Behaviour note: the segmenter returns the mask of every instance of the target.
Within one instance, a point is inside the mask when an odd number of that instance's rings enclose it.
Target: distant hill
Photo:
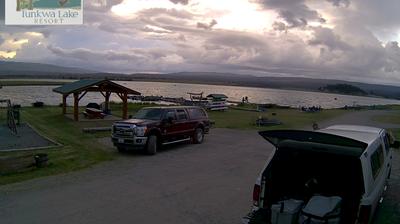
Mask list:
[[[132,74],[128,76],[130,80],[149,81],[167,81],[189,83],[219,84],[224,85],[244,86],[253,87],[296,90],[322,92],[321,91],[320,87],[329,85],[344,84],[351,85],[358,88],[367,93],[368,96],[389,98],[396,99],[400,99],[400,86],[394,86],[375,84],[371,84],[339,80],[317,79],[298,77],[262,77],[256,76],[224,73],[196,72],[180,72],[182,73],[158,74]],[[343,92],[340,94],[346,94],[353,95],[353,94]]]
[[[94,73],[94,71],[87,70],[78,68],[66,67],[54,65],[37,63],[16,62],[4,61],[0,61],[0,75],[30,75],[45,74],[60,73],[58,74],[67,73],[84,73],[82,74],[90,73]]]
[[[100,73],[78,68],[73,68],[44,64],[16,62],[10,62],[0,61],[0,78],[33,78],[70,79],[99,78],[106,78],[115,80],[134,81],[151,81],[168,82],[191,83],[205,84],[226,85],[266,88],[283,89],[322,92],[327,91],[320,88],[330,85],[334,86],[332,92],[343,94],[356,95],[364,95],[376,97],[382,97],[396,99],[400,99],[400,87],[394,86],[371,84],[339,80],[319,79],[315,79],[299,77],[264,77],[249,75],[227,73],[205,72],[186,72],[162,74],[151,74],[143,73],[129,74],[107,73]],[[347,91],[335,85],[351,85],[353,90]]]
[[[331,84],[323,87],[320,87],[319,90],[323,92],[336,93],[340,94],[357,95],[364,96],[368,95],[368,93],[360,88],[352,85],[346,84]]]

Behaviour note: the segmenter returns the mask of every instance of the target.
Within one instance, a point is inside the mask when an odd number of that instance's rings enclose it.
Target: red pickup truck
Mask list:
[[[144,108],[137,112],[135,116],[131,119],[117,122],[114,123],[112,129],[112,142],[120,152],[132,149],[145,149],[148,154],[155,155],[161,146],[186,141],[191,141],[197,144],[201,144],[204,139],[204,134],[209,132],[210,128],[210,121],[205,110],[199,107],[177,106],[179,107],[152,107]]]

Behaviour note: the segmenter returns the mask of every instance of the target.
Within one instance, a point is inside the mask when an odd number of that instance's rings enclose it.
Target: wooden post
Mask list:
[[[74,93],[74,119],[75,121],[79,121],[79,93]]]
[[[66,103],[67,99],[67,95],[63,95],[63,101],[62,105],[63,109],[63,113],[65,116],[66,112],[67,102]]]
[[[21,0],[17,0],[17,11],[20,11],[21,9]]]
[[[123,95],[122,99],[123,103],[123,119],[128,119],[128,111],[127,96],[128,98],[126,91]]]
[[[112,92],[106,92],[105,97],[105,109],[104,107],[105,111],[107,111],[109,110],[109,101],[111,93]]]

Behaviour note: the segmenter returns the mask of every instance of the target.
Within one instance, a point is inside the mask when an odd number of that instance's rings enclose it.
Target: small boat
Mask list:
[[[207,97],[208,104],[207,102],[206,108],[212,111],[224,111],[228,109],[227,101],[228,97],[226,95],[222,94],[209,94]]]

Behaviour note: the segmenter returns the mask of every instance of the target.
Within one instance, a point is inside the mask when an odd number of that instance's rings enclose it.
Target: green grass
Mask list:
[[[94,143],[95,139],[95,135],[82,133],[80,124],[66,119],[61,113],[61,109],[57,107],[47,107],[43,108],[22,108],[22,116],[23,122],[27,122],[36,128],[39,132],[56,141],[64,145],[55,149],[49,149],[31,152],[20,152],[0,153],[0,156],[9,156],[23,154],[23,155],[43,152],[48,154],[50,164],[48,167],[40,169],[34,169],[28,172],[16,173],[0,176],[0,185],[21,181],[38,177],[63,173],[77,170],[88,167],[100,162],[112,159],[113,157],[112,153],[106,151],[101,145]]]
[[[375,121],[382,123],[396,124],[400,125],[400,113],[393,113],[388,115],[382,116],[376,116],[372,119]],[[400,129],[390,129],[395,138],[395,139],[400,140]],[[397,106],[393,106],[391,109],[393,110],[400,111],[400,106],[396,107]]]
[[[322,112],[310,113],[302,112],[298,110],[294,109],[270,109],[265,112],[254,112],[250,111],[234,110],[232,109],[225,112],[217,111],[209,112],[210,119],[215,120],[215,127],[220,128],[247,129],[256,129],[260,130],[275,129],[302,128],[307,127],[312,127],[313,122],[320,122],[334,117],[339,116],[346,112],[342,110],[323,110]],[[282,125],[265,127],[256,127],[255,122],[259,116],[270,119],[276,119],[282,122]],[[275,115],[271,115],[274,113]]]
[[[377,116],[373,118],[374,120],[382,123],[399,124],[400,124],[400,113],[393,113],[393,114],[382,116]]]

